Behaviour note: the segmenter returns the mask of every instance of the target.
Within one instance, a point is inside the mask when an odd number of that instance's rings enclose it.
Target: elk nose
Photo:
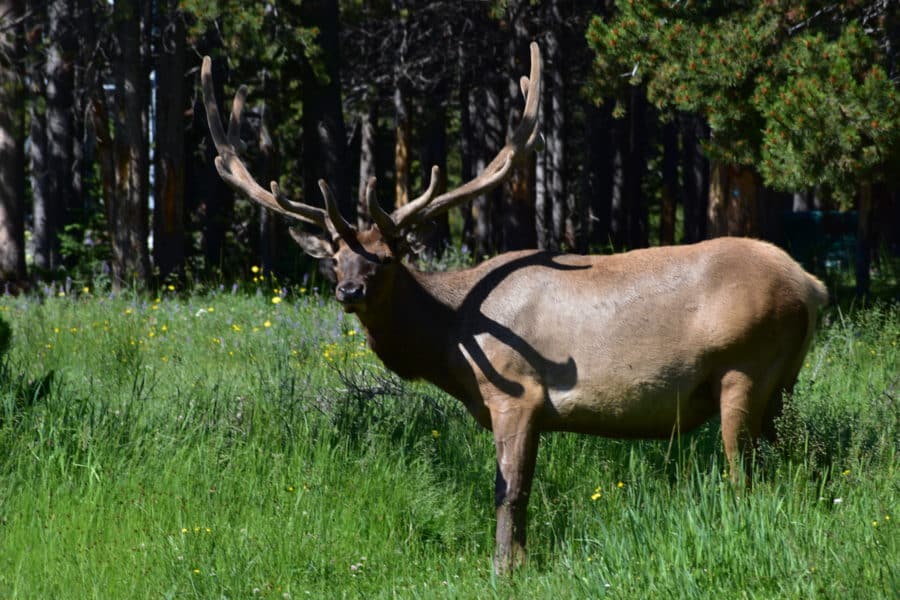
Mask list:
[[[364,286],[358,283],[350,282],[345,282],[337,285],[336,296],[340,302],[351,302],[361,300],[364,294]]]

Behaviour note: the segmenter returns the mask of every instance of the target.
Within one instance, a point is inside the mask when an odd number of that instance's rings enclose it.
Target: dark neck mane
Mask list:
[[[457,309],[469,286],[457,285],[466,278],[461,273],[420,273],[401,266],[397,271],[389,291],[371,311],[359,311],[358,316],[366,331],[371,348],[387,367],[405,379],[424,379],[433,383],[455,396],[460,397],[459,384],[453,373],[461,357],[457,345]]]

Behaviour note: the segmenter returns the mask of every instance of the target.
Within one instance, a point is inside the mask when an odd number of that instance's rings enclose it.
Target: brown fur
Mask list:
[[[425,378],[460,400],[483,426],[493,431],[497,448],[497,567],[504,571],[524,558],[525,516],[540,431],[572,431],[618,437],[664,437],[691,429],[719,413],[726,454],[734,472],[745,443],[773,430],[772,423],[780,411],[781,394],[792,387],[810,342],[818,308],[827,301],[827,289],[781,250],[763,241],[725,237],[688,246],[652,248],[611,256],[556,255],[537,251],[509,252],[470,269],[446,273],[422,273],[390,260],[394,254],[375,229],[359,234],[356,251],[342,241],[335,255],[338,285],[351,280],[364,287],[364,297],[344,307],[357,314],[367,333],[372,348],[388,368],[405,378]]]

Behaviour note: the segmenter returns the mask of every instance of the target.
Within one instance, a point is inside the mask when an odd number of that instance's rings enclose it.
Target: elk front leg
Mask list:
[[[536,411],[530,407],[505,405],[491,410],[492,426],[495,441],[497,460],[495,496],[497,522],[496,527],[496,544],[494,560],[494,571],[499,574],[508,573],[525,562],[527,507],[533,479],[539,439],[534,417]]]

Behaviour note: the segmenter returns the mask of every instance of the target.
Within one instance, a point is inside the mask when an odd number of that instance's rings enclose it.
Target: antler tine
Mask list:
[[[376,192],[376,177],[370,177],[367,182],[366,193],[366,200],[369,213],[370,216],[380,231],[387,237],[394,237],[397,229],[397,224],[391,215],[385,212],[378,202]]]
[[[523,160],[542,139],[539,129],[539,113],[542,82],[541,74],[542,70],[540,49],[534,41],[530,46],[531,67],[529,76],[521,78],[519,82],[526,101],[521,121],[507,142],[481,174],[461,186],[422,203],[422,205],[411,209],[412,203],[394,212],[394,221],[405,226],[426,221],[473,197],[491,190],[501,183],[509,174],[513,165]]]
[[[333,226],[334,231],[349,244],[355,242],[355,229],[348,223],[340,212],[336,200],[324,179],[319,179],[318,184],[324,198],[328,220]]]
[[[259,185],[249,172],[245,164],[238,156],[238,149],[244,145],[240,139],[241,115],[247,92],[246,87],[242,86],[237,90],[232,107],[227,136],[223,128],[216,99],[211,70],[212,62],[209,56],[205,56],[202,61],[201,74],[201,87],[209,130],[218,155],[214,161],[218,173],[229,186],[256,202],[274,211],[297,220],[316,225],[333,234],[334,229],[329,222],[327,213],[323,209],[288,200],[282,197],[275,181],[270,184],[272,193]]]
[[[227,136],[228,143],[236,152],[244,149],[244,145],[240,138],[241,122],[241,117],[246,98],[248,91],[246,85],[241,85],[236,92],[233,101],[231,114],[230,115]]]
[[[432,202],[440,179],[440,170],[438,166],[434,165],[431,170],[429,186],[424,193],[414,200],[395,210],[392,214],[392,219],[400,229],[409,224],[414,216]]]

